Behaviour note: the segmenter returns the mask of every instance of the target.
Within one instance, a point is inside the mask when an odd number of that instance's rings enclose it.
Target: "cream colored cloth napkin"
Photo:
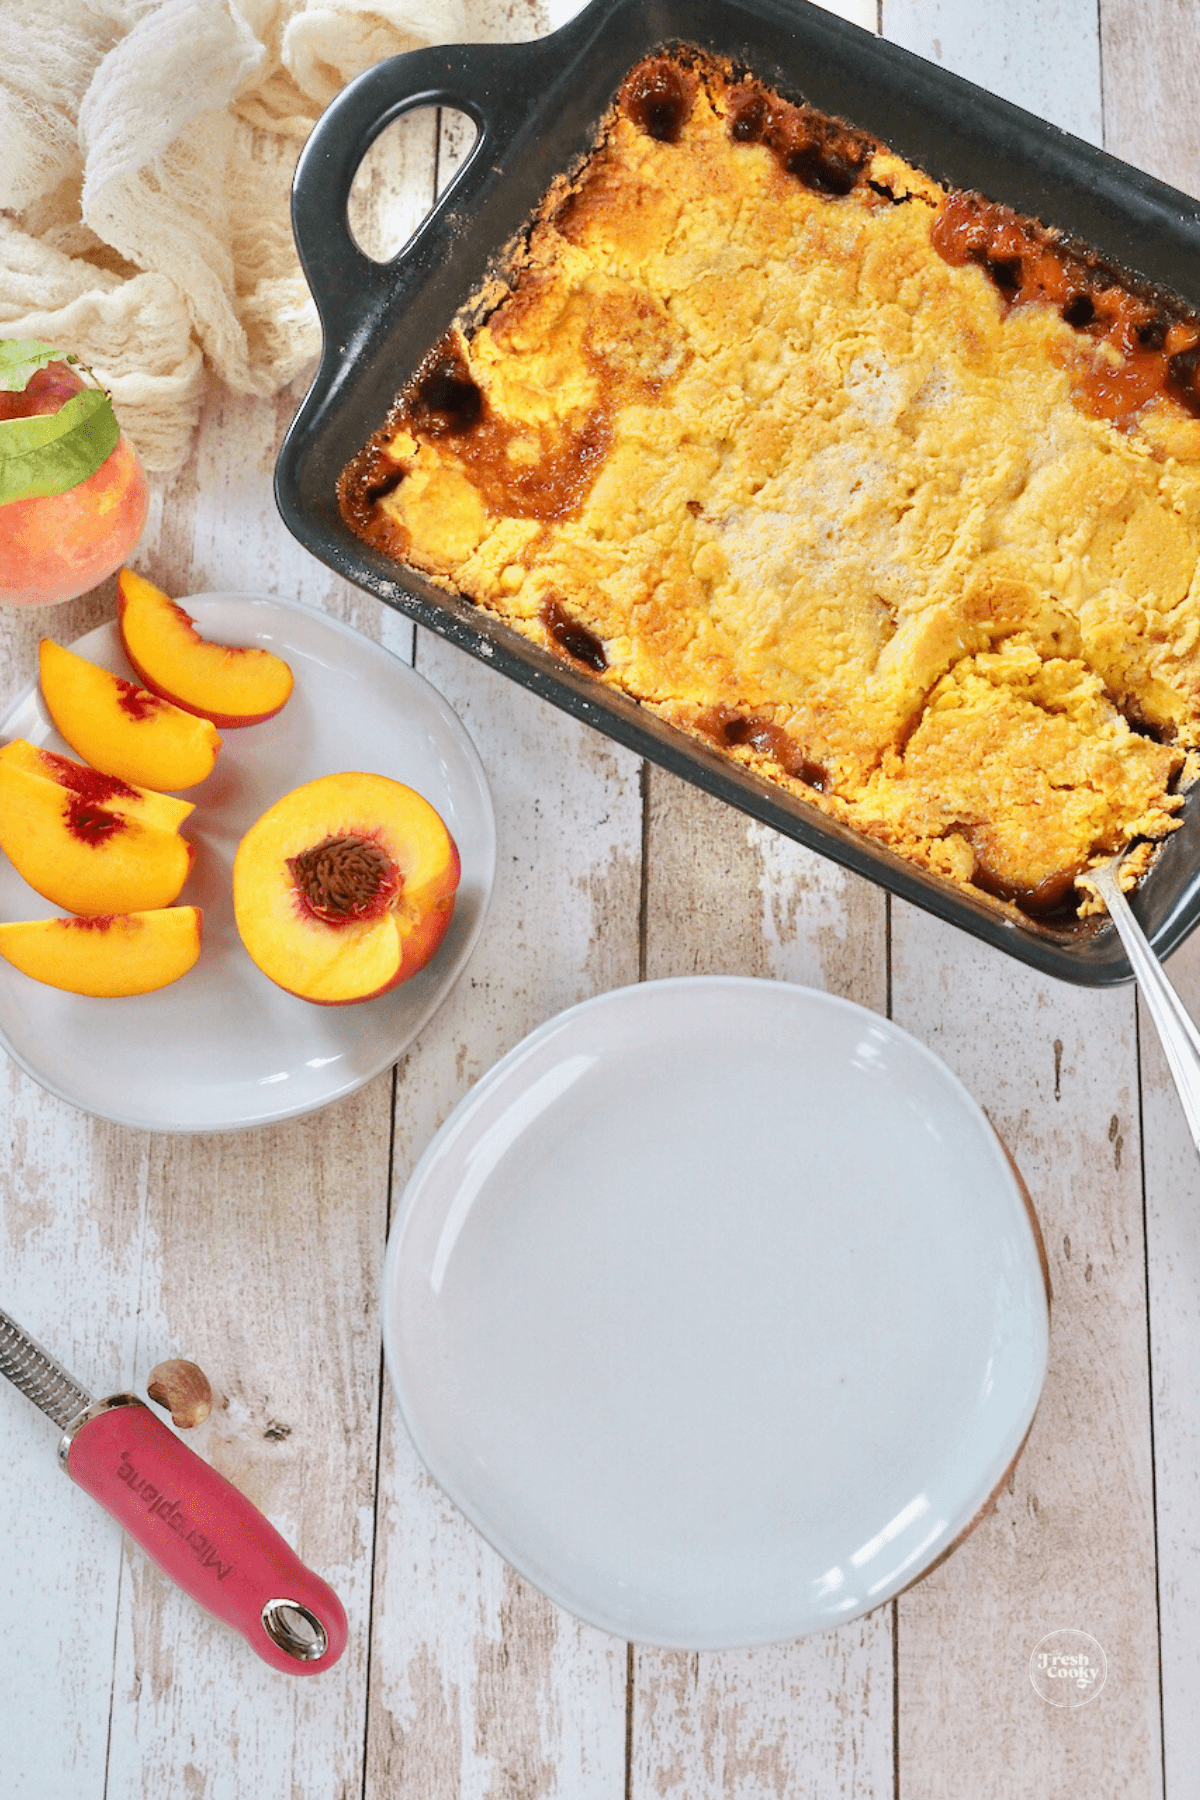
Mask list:
[[[295,376],[320,347],[316,316],[293,248],[288,198],[296,154],[321,109],[349,79],[386,56],[429,43],[501,34],[469,10],[477,0],[0,0],[0,338],[41,337],[79,355],[112,391],[119,418],[151,470],[169,471],[185,460],[202,398],[205,363],[236,392],[271,395]],[[520,36],[538,28],[531,8],[508,8]]]

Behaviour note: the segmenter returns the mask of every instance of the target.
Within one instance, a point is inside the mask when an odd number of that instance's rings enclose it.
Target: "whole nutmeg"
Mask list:
[[[147,1389],[149,1399],[170,1411],[173,1424],[182,1430],[200,1425],[210,1415],[213,1401],[212,1389],[207,1377],[195,1363],[181,1359],[170,1359],[160,1363],[152,1370]]]

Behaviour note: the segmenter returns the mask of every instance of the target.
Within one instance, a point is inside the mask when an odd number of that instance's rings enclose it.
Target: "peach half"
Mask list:
[[[211,773],[222,742],[212,722],[196,717],[46,638],[39,646],[40,682],[43,699],[59,732],[77,753],[102,772],[153,790],[174,790],[193,786]]]
[[[155,991],[181,978],[195,963],[200,953],[202,914],[199,908],[188,906],[132,912],[128,914],[0,923],[0,956],[38,982],[72,993],[100,997],[127,996]]]
[[[77,914],[93,916],[167,907],[178,897],[192,865],[193,850],[176,828],[153,823],[135,815],[145,802],[135,791],[132,812],[123,811],[120,796],[111,791],[103,795],[24,768],[10,745],[0,759],[0,845],[21,876],[44,898]]]
[[[460,874],[458,850],[441,818],[423,797],[403,784],[377,774],[352,772],[324,776],[284,795],[254,824],[239,845],[233,867],[234,914],[245,949],[263,973],[285,990],[318,1004],[347,1004],[372,998],[415,975],[435,953],[451,921]]]
[[[199,634],[189,614],[143,577],[126,568],[121,570],[118,583],[119,627],[123,648],[135,673],[148,690],[190,713],[207,719],[220,728],[258,724],[279,712],[291,694],[294,679],[287,663],[262,647],[230,647],[208,641]]]

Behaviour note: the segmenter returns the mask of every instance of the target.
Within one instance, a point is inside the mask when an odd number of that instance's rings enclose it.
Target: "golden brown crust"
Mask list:
[[[650,59],[631,73],[588,164],[542,209],[505,294],[483,323],[436,346],[378,438],[342,477],[343,508],[356,530],[689,732],[932,871],[1038,913],[1064,902],[1077,872],[1139,835],[1156,841],[1175,826],[1183,753],[1200,742],[1200,429],[1188,386],[1200,333],[1181,307],[1123,288],[1110,269],[1011,213],[944,191],[862,134],[694,57]]]

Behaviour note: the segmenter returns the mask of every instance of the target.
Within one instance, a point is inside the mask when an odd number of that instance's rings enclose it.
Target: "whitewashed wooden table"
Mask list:
[[[272,510],[271,466],[299,391],[271,406],[211,389],[192,463],[157,492],[137,564],[172,593],[224,588],[275,592],[329,610],[416,664],[459,709],[491,774],[501,840],[491,919],[464,980],[398,1066],[326,1113],[274,1129],[196,1139],[148,1136],[89,1120],[4,1063],[0,1079],[9,1150],[0,1173],[0,1299],[97,1391],[143,1387],[152,1364],[171,1353],[200,1360],[228,1401],[195,1438],[345,1596],[351,1643],[337,1670],[312,1682],[281,1679],[171,1587],[54,1466],[54,1432],[15,1390],[0,1390],[0,1797],[107,1800],[785,1800],[1008,1800],[1017,1795],[1191,1799],[1200,1783],[1200,1171],[1155,1041],[1128,988],[1096,994],[1040,978],[639,761],[335,579],[294,545]],[[862,1621],[799,1644],[746,1653],[686,1655],[634,1649],[572,1621],[514,1576],[461,1519],[417,1464],[382,1378],[377,1297],[389,1213],[417,1156],[457,1099],[518,1038],[565,1005],[636,979],[709,971],[818,984],[890,1015],[942,1054],[985,1105],[1021,1163],[1045,1228],[1055,1299],[1049,1380],[1026,1452],[994,1512],[932,1577]],[[1185,188],[1200,194],[1200,9],[1174,0],[896,0],[849,0],[837,9]],[[406,233],[462,149],[454,123],[424,114],[367,184],[362,212]],[[1051,1708],[1031,1688],[1027,1661],[1043,1634],[1067,1626],[1091,1632],[1108,1655],[1105,1689],[1079,1710]],[[46,615],[2,618],[4,702],[30,679]],[[64,642],[115,611],[110,584],[49,618]],[[497,34],[534,35],[552,20],[521,0],[496,8]],[[1171,963],[1175,982],[1200,1011],[1200,934]]]

